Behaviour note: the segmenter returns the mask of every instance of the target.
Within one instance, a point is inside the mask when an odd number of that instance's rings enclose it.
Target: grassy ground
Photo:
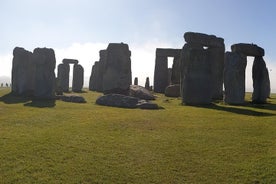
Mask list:
[[[159,94],[157,102],[164,109],[158,110],[124,109],[120,108],[106,107],[95,105],[95,100],[101,94],[93,92],[82,93],[88,103],[84,104],[76,104],[58,101],[48,103],[32,102],[27,99],[8,97],[8,89],[0,90],[0,183],[48,183],[185,183],[276,183],[276,95],[272,95],[268,105],[253,105],[249,103],[244,106],[230,106],[219,103],[203,107],[182,106],[179,99],[167,98]]]

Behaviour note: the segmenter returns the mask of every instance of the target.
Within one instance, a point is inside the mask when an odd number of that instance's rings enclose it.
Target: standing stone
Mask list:
[[[181,68],[181,87],[182,103],[190,105],[200,105],[207,104],[211,103],[212,96],[211,89],[212,76],[211,69],[211,65],[208,59],[208,51],[200,47],[195,47],[190,44],[185,44],[182,51]]]
[[[209,61],[211,66],[212,76],[212,81],[210,85],[212,85],[212,99],[215,100],[222,100],[223,98],[223,76],[224,64],[224,60],[225,48],[223,47],[211,47],[207,49],[208,53]]]
[[[55,54],[53,49],[45,48],[36,48],[33,53],[33,58],[35,65],[36,63],[35,81],[35,85],[34,96],[39,99],[53,99],[55,95],[55,82],[56,84],[55,71],[54,73],[56,63]]]
[[[96,61],[93,66],[92,68],[89,84],[89,90],[93,91],[97,91],[98,75],[98,69],[99,63],[100,62]]]
[[[172,69],[172,71],[170,83],[173,84],[180,84],[180,57],[174,57]]]
[[[145,84],[145,88],[148,90],[150,90],[150,84],[149,77],[147,77],[146,80]]]
[[[138,85],[138,78],[136,76],[134,80],[134,85]]]
[[[158,50],[160,49],[156,49],[156,57],[155,64],[154,81],[154,91],[158,93],[164,93],[165,89],[169,84],[168,79],[169,74],[168,69],[168,61],[167,56],[165,56]]]
[[[105,64],[104,62],[103,73],[103,90],[104,94],[116,93],[119,94],[128,94],[129,92],[129,88],[131,84],[132,81],[131,76],[131,61],[130,59],[131,53],[127,44],[121,43],[110,43],[107,48],[107,56]]]
[[[84,70],[82,66],[78,64],[74,64],[73,73],[73,78],[72,91],[75,92],[81,92],[83,87],[84,74]]]
[[[245,55],[240,53],[232,52],[226,52],[225,55],[224,79],[225,95],[225,102],[229,104],[242,104],[244,103],[245,93],[245,69],[247,64],[247,60]]]
[[[70,68],[69,64],[59,64],[58,67],[58,87],[64,92],[68,92],[69,90],[69,78]]]
[[[172,68],[168,68],[168,76],[167,80],[169,82],[167,82],[169,86],[171,84],[172,72]],[[167,87],[167,86],[166,85],[166,87]],[[166,88],[165,87],[165,89],[166,89]],[[164,92],[165,92],[165,91],[164,90]]]
[[[12,73],[12,93],[16,95],[32,96],[34,91],[34,81],[35,69],[35,65],[32,59],[32,53],[28,51],[27,52],[24,48],[16,47],[13,51]]]
[[[270,93],[269,77],[265,62],[263,59],[263,57],[259,56],[260,57],[255,57],[252,70],[253,84],[254,92],[253,90],[252,98],[252,102],[255,103],[266,103],[267,98],[269,93]]]

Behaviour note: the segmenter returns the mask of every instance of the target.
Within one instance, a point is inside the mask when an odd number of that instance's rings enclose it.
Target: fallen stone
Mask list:
[[[165,96],[170,97],[180,97],[180,86],[179,84],[175,84],[173,85],[169,85],[165,90]]]
[[[129,90],[130,96],[135,97],[140,99],[149,100],[155,100],[155,98],[151,92],[145,88],[141,86],[135,85],[130,85],[130,92]]]
[[[139,99],[137,98],[124,95],[118,94],[108,94],[100,97],[96,100],[96,104],[100,105],[116,107],[127,108],[137,108],[138,101]]]
[[[143,109],[159,109],[159,107],[156,103],[145,101],[147,100],[140,100],[138,104],[137,105],[138,108]]]
[[[86,103],[86,99],[85,101],[84,97],[80,96],[72,95],[68,96],[62,95],[64,96],[60,96],[60,99],[63,101],[67,102],[80,103]]]
[[[264,49],[254,44],[240,43],[239,44],[235,44],[231,46],[231,48],[232,52],[236,52],[241,53],[247,56],[264,56],[265,54]]]

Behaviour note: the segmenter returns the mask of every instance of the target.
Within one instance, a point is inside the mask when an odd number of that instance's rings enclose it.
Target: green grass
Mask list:
[[[15,98],[5,95],[9,93],[8,89],[0,90],[0,119],[0,183],[25,183],[145,183],[276,183],[276,94],[269,100],[269,104],[263,105],[253,105],[248,103],[244,106],[231,106],[220,103],[202,107],[182,106],[180,99],[168,98],[158,93],[157,103],[165,109],[157,110],[126,109],[100,106],[95,104],[95,100],[101,94],[93,92],[82,93],[88,103],[84,104],[77,104],[58,101],[52,103],[32,102],[27,99]],[[251,94],[247,94],[248,101]]]

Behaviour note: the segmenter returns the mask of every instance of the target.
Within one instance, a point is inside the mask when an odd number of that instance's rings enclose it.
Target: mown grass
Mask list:
[[[49,103],[37,102],[32,102],[27,99],[8,97],[9,89],[0,90],[0,183],[138,183],[276,183],[276,95],[272,95],[268,105],[253,105],[248,103],[244,106],[231,106],[218,103],[208,106],[182,106],[180,99],[168,98],[159,93],[156,102],[164,109],[156,110],[127,109],[99,106],[94,103],[100,93],[92,92],[81,93],[89,103],[83,104],[77,104],[58,101]],[[250,94],[246,94],[248,101]]]

